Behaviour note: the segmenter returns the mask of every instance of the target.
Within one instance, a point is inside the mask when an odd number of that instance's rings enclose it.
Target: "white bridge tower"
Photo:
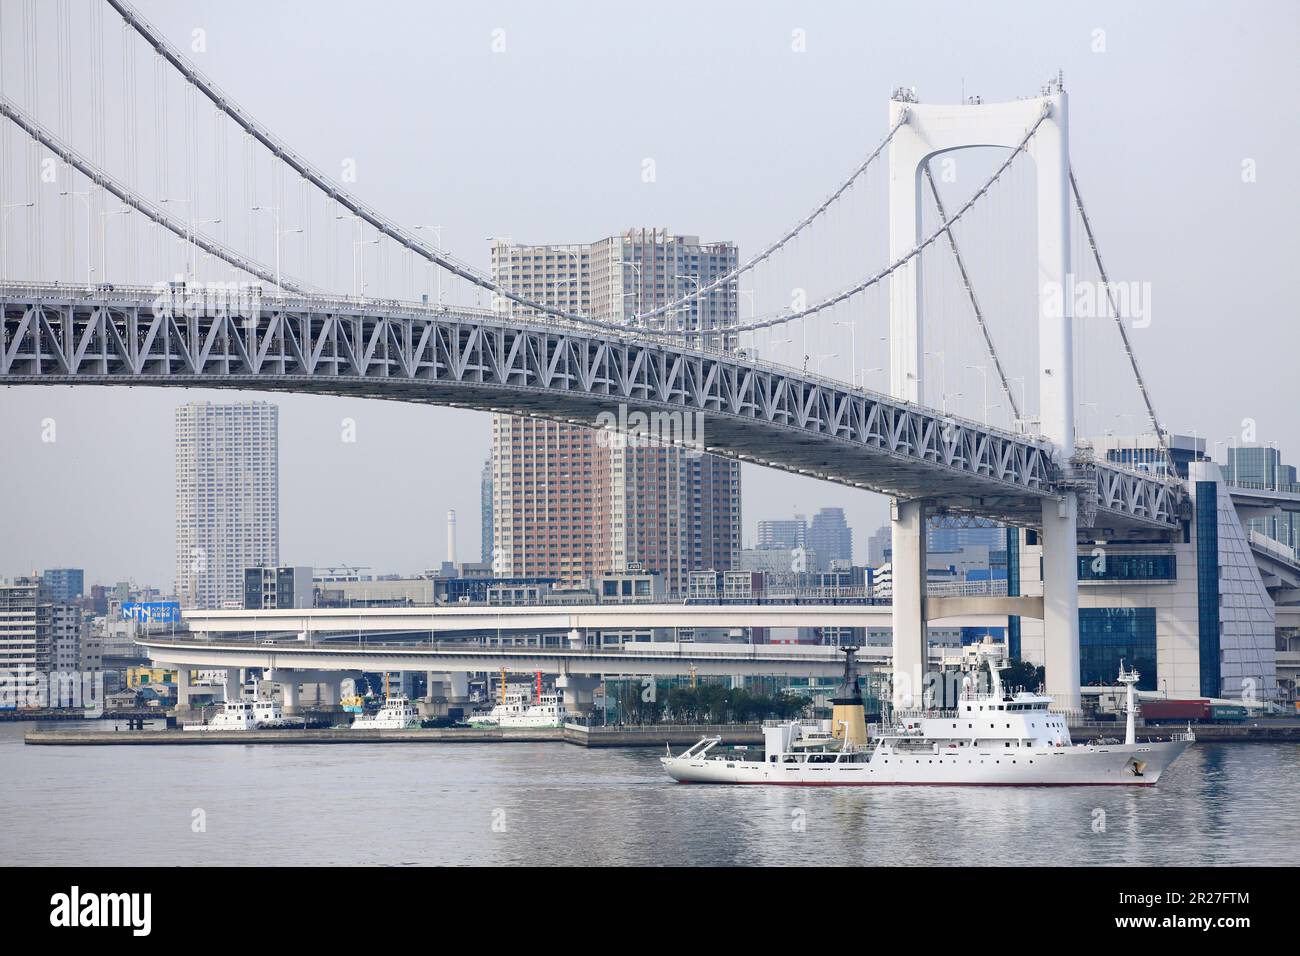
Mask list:
[[[1065,469],[1074,451],[1074,400],[1071,302],[1066,282],[1070,259],[1068,101],[1059,77],[1048,85],[1040,97],[1005,103],[923,104],[902,90],[890,102],[890,128],[906,110],[906,121],[896,131],[889,145],[890,261],[896,261],[923,241],[921,196],[925,166],[934,156],[961,149],[984,147],[1019,148],[1027,132],[1047,113],[1024,147],[1036,165],[1040,434],[1053,443],[1058,465]],[[1070,492],[1059,498],[1045,498],[1041,507],[1047,686],[1059,709],[1075,711],[1080,707],[1078,605],[1076,553],[1077,498]],[[892,507],[892,542],[894,701],[896,707],[919,706],[927,664],[925,596],[927,500],[894,500]],[[891,392],[894,397],[917,404],[927,403],[923,368],[921,255],[917,255],[891,276],[890,299]]]

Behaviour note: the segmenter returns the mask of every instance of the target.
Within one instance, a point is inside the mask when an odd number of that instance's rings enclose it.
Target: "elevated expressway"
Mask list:
[[[843,657],[831,646],[784,646],[707,643],[648,642],[595,648],[561,646],[531,647],[488,647],[469,642],[415,643],[370,643],[354,641],[252,643],[232,640],[206,641],[159,637],[139,640],[151,659],[158,664],[192,668],[262,668],[269,672],[367,672],[392,671],[454,673],[504,670],[514,673],[539,672],[566,675],[637,675],[676,676],[688,674],[743,676],[835,676],[843,672]],[[884,663],[889,653],[882,647],[875,652],[875,663]],[[869,662],[874,658],[869,650],[863,658]]]
[[[382,671],[468,672],[498,670],[583,675],[631,674],[668,676],[686,674],[745,676],[835,676],[842,672],[842,658],[834,647],[703,642],[642,642],[602,647],[584,647],[584,632],[669,628],[888,627],[892,616],[889,605],[748,605],[631,604],[503,607],[439,607],[184,612],[194,637],[147,636],[136,641],[155,663],[193,668],[262,668],[272,671]],[[445,640],[450,635],[521,633],[560,633],[566,638],[556,645],[520,647],[483,645],[470,640]],[[941,617],[949,627],[1005,624],[1005,615],[978,613]],[[890,658],[890,649],[866,647],[860,657],[866,664],[884,664]],[[1011,609],[1032,612],[1042,598],[1003,599]],[[410,634],[410,641],[365,640],[365,634],[391,635]]]

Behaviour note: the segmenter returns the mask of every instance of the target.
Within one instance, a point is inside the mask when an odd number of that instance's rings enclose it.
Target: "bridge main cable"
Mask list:
[[[281,161],[339,205],[416,255],[477,286],[534,311],[576,323],[618,332],[628,332],[627,326],[597,320],[527,298],[495,282],[472,267],[425,243],[333,183],[321,172],[299,157],[266,127],[254,120],[154,28],[125,0],[106,0],[124,21],[219,109]],[[644,330],[648,335],[668,335],[673,333]]]
[[[902,109],[899,117],[880,143],[834,192],[807,216],[782,236],[763,250],[733,270],[702,286],[698,286],[695,291],[674,301],[635,316],[636,321],[643,322],[679,308],[684,304],[701,298],[716,289],[733,281],[741,275],[753,269],[786,245],[828,210],[835,201],[860,178],[879,156],[908,118],[907,109]]]
[[[7,97],[0,95],[0,114],[9,119],[32,138],[46,147],[94,183],[149,219],[202,250],[271,285],[277,285],[276,273],[273,269],[179,222],[156,205],[132,191],[29,116]],[[280,275],[278,287],[305,296],[309,292],[305,287]]]
[[[746,332],[784,324],[817,314],[859,294],[877,284],[908,263],[950,230],[997,181],[1026,146],[1050,113],[1050,106],[1045,103],[1042,112],[1002,163],[984,183],[961,207],[914,247],[884,268],[860,282],[800,311],[793,311],[759,321],[699,330],[677,330],[676,335],[688,337]]]

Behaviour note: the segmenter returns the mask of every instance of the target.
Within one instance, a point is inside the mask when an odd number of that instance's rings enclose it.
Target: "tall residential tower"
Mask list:
[[[183,606],[206,609],[243,606],[245,568],[279,565],[278,408],[272,402],[221,403],[195,402],[176,408],[175,419],[176,543],[176,592]]]
[[[740,543],[740,481],[738,463],[686,449],[621,441],[588,428],[496,414],[493,424],[491,509],[496,572],[504,575],[553,577],[565,584],[578,584],[596,574],[637,566],[660,574],[668,590],[685,591],[690,570],[729,570]],[[515,293],[601,320],[632,323],[633,316],[678,299],[736,268],[737,248],[731,243],[701,243],[697,237],[636,228],[586,245],[517,245],[497,240],[492,249],[492,277]],[[738,293],[730,282],[652,323],[656,326],[708,330],[735,324]],[[732,336],[722,333],[700,340],[709,347],[728,347]],[[529,316],[528,309],[507,301],[511,316]]]

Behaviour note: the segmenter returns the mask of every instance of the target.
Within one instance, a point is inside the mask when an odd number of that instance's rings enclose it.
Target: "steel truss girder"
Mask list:
[[[322,300],[271,301],[246,315],[220,308],[202,308],[147,290],[98,298],[74,294],[15,296],[0,291],[4,323],[0,354],[0,384],[147,384],[353,394],[501,411],[594,425],[602,412],[618,415],[618,406],[651,414],[699,415],[707,450],[904,498],[952,499],[955,509],[1034,526],[1042,497],[1059,497],[1065,488],[1048,442],[995,429],[821,378],[735,356],[572,327],[466,312],[413,310]],[[1109,523],[1175,528],[1181,495],[1176,485],[1098,462],[1095,466],[1098,512]]]

